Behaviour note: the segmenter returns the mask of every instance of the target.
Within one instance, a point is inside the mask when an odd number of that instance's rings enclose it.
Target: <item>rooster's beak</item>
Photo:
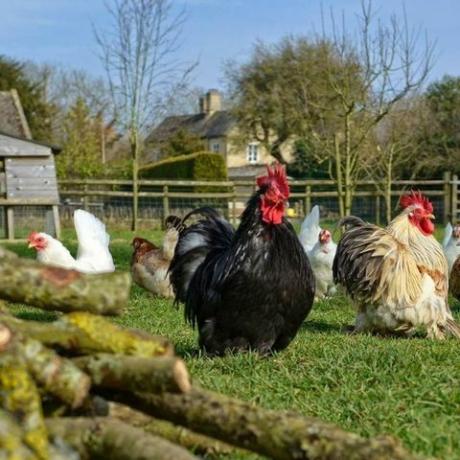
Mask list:
[[[34,248],[35,248],[35,246],[33,242],[29,242],[28,247],[29,249]]]
[[[435,216],[432,214],[430,214],[426,217],[433,220],[435,219]]]

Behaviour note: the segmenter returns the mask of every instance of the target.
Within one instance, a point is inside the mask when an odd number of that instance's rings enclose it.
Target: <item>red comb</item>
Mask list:
[[[422,207],[425,211],[429,213],[433,213],[433,206],[431,202],[419,191],[411,191],[411,192],[402,196],[400,200],[400,206],[404,209],[410,206],[415,206]]]
[[[28,239],[28,241],[33,241],[38,235],[39,234],[35,231],[32,231],[29,236]]]
[[[279,163],[275,163],[272,168],[267,164],[267,176],[261,176],[257,178],[257,186],[260,188],[265,185],[275,182],[280,192],[286,200],[289,196],[289,187],[286,174],[285,167]]]

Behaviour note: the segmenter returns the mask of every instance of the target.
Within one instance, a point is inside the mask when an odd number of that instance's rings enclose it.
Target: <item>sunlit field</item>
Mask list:
[[[251,353],[210,359],[199,355],[196,343],[196,333],[185,323],[181,309],[174,308],[171,301],[156,298],[134,285],[126,314],[114,320],[125,325],[168,336],[176,345],[177,352],[185,359],[196,384],[274,409],[291,409],[335,423],[346,429],[367,436],[386,433],[398,436],[409,449],[427,455],[445,459],[460,459],[460,343],[454,340],[436,342],[425,339],[422,335],[412,339],[384,338],[367,335],[348,335],[342,329],[354,321],[354,310],[344,295],[317,303],[292,344],[284,351],[270,358],[263,358]],[[128,270],[131,256],[131,232],[112,232],[112,250],[118,270]],[[18,306],[15,310],[19,316],[47,320],[53,315]],[[22,256],[35,257],[23,242],[7,246]],[[76,242],[73,234],[66,230],[63,241],[72,251],[76,250]],[[140,232],[142,236],[150,238],[157,243],[161,241],[161,232]],[[460,320],[459,303],[452,302],[454,313]],[[243,455],[241,458],[259,458],[251,454]]]

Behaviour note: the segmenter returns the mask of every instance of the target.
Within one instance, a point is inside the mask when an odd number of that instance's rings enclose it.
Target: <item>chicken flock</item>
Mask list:
[[[213,208],[205,207],[194,210],[183,217],[169,216],[165,221],[166,229],[163,243],[160,247],[141,237],[134,238],[131,270],[134,282],[154,295],[173,298],[176,304],[183,303],[186,320],[198,329],[200,348],[210,355],[252,350],[267,354],[284,349],[294,338],[311,309],[315,298],[333,297],[338,290],[343,290],[351,299],[357,311],[353,332],[409,335],[422,328],[430,338],[439,339],[449,336],[460,338],[460,326],[454,321],[448,302],[449,285],[453,296],[460,300],[460,225],[447,225],[442,246],[434,237],[433,206],[420,192],[413,191],[402,196],[400,202],[401,212],[384,228],[365,222],[358,217],[348,216],[338,222],[336,230],[342,229],[342,235],[337,245],[333,240],[331,231],[320,227],[320,208],[315,205],[302,224],[299,236],[285,215],[290,190],[284,167],[276,164],[267,168],[267,174],[257,179],[257,190],[249,200],[236,230]],[[79,247],[75,259],[59,241],[44,233],[33,232],[29,238],[29,247],[37,249],[37,260],[43,263],[77,270],[86,273],[114,272],[115,268],[109,249],[109,237],[102,222],[86,211],[77,210],[73,216]]]

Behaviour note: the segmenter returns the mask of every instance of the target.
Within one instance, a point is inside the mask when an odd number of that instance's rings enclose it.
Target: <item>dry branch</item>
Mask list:
[[[37,458],[33,453],[23,442],[23,431],[13,418],[6,412],[0,409],[0,458],[24,460],[34,460]]]
[[[49,447],[46,429],[43,418],[40,396],[37,388],[20,356],[16,353],[8,350],[0,356],[0,407],[11,414],[14,414],[19,426],[23,433],[22,440],[39,459],[48,460]]]
[[[183,360],[173,357],[163,357],[149,358],[108,354],[99,354],[77,358],[73,361],[80,369],[89,374],[94,385],[109,388],[153,393],[164,392],[188,392],[191,388],[189,375]]]
[[[169,355],[173,355],[173,346],[164,338],[150,335],[142,331],[123,328],[102,317],[82,312],[76,312],[65,315],[53,322],[47,323],[36,321],[24,321],[7,314],[0,312],[0,322],[28,337],[35,339],[48,346],[57,347],[76,353],[114,353],[147,357]]]
[[[196,458],[186,450],[159,437],[146,433],[142,429],[133,427],[118,420],[107,418],[55,418],[46,420],[47,427],[51,435],[62,438],[80,453],[83,458],[104,458],[114,460],[191,460]]]
[[[0,298],[19,303],[24,303],[47,310],[55,310],[65,312],[79,311],[80,310],[103,315],[116,315],[121,314],[129,298],[130,277],[128,273],[112,273],[97,275],[86,275],[73,270],[47,266],[31,260],[18,258],[3,250],[0,253],[4,255],[0,260]]]
[[[355,434],[347,432],[332,424],[310,417],[305,417],[292,412],[280,412],[263,409],[246,402],[203,390],[194,389],[186,394],[166,393],[155,395],[143,393],[111,392],[108,398],[130,406],[140,411],[185,427],[197,432],[246,449],[280,460],[297,459],[340,460],[344,458],[358,460],[380,460],[390,458],[394,460],[408,460],[420,458],[406,451],[397,440],[387,436],[367,439]]]
[[[130,424],[130,425],[141,428],[145,431],[168,440],[200,455],[204,455],[208,458],[221,455],[228,455],[237,451],[234,447],[209,437],[193,432],[186,428],[175,425],[167,421],[154,418],[124,405],[116,403],[110,403],[110,416]]]
[[[35,381],[42,385],[46,391],[52,394],[68,405],[73,409],[80,407],[88,396],[91,382],[89,377],[83,372],[71,361],[61,357],[52,350],[45,347],[37,340],[20,337],[17,344],[18,352],[24,359],[28,369]]]

